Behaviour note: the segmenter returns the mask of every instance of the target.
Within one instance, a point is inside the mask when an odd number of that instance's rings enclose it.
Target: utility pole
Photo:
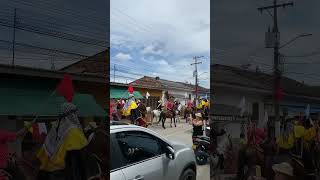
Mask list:
[[[198,58],[202,58],[204,56],[195,56],[194,59],[194,63],[191,63],[191,67],[193,65],[195,65],[195,69],[194,73],[195,79],[195,86],[196,100],[198,99],[198,77],[197,66],[198,64],[202,64],[202,62],[198,62]]]
[[[54,63],[55,59],[56,51],[54,51],[51,55],[51,70],[56,70],[55,65],[55,61]]]
[[[277,97],[277,92],[280,87],[281,79],[281,72],[279,68],[279,55],[280,33],[278,28],[277,9],[281,7],[284,8],[287,6],[293,6],[293,2],[280,4],[277,4],[277,0],[274,0],[272,6],[261,7],[257,9],[261,12],[265,10],[269,12],[269,13],[273,18],[273,28],[272,33],[274,40],[273,48],[274,50],[274,81],[273,92],[274,96],[273,97],[274,105],[275,119],[269,123],[269,131],[273,137],[275,134],[275,123],[279,123],[280,121],[280,114],[279,112],[280,108],[279,101]],[[273,9],[273,14],[272,16],[269,10],[269,9]]]
[[[14,10],[14,14],[13,29],[13,36],[12,51],[12,66],[16,65],[15,64],[15,36],[16,32],[15,34],[16,28],[16,7]]]

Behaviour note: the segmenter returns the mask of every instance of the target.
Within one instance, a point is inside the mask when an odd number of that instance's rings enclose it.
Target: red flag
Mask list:
[[[69,75],[64,75],[64,78],[63,79],[58,86],[56,90],[59,94],[65,97],[65,98],[68,102],[72,102],[72,101],[74,94],[74,90],[72,82],[72,77]]]
[[[128,92],[131,94],[133,94],[134,90],[131,83],[130,83],[128,88]]]

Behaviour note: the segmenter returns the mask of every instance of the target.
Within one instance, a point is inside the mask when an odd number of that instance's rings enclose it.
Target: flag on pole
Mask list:
[[[34,139],[41,143],[44,142],[45,138],[47,134],[47,128],[45,123],[33,123],[32,126],[32,130],[31,128],[32,135]]]
[[[65,97],[65,98],[68,102],[72,102],[74,94],[74,90],[72,82],[72,78],[71,76],[66,74],[63,78],[59,85],[58,85],[56,90],[61,96]]]
[[[146,99],[147,99],[151,96],[150,95],[147,91],[146,95]]]
[[[264,129],[265,128],[267,127],[268,120],[269,122],[268,118],[269,116],[267,111],[265,112],[264,121],[262,125]]]
[[[131,83],[130,83],[128,87],[128,92],[131,94],[133,94],[134,90]]]
[[[242,97],[242,98],[239,105],[240,111],[240,116],[243,116],[245,112],[245,108],[246,110],[245,105],[246,107],[245,97]]]
[[[308,104],[305,110],[306,119],[309,119],[310,113],[310,105]]]

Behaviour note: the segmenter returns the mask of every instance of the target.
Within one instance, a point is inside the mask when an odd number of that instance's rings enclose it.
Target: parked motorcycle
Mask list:
[[[208,160],[210,157],[210,151],[211,145],[210,141],[210,137],[204,136],[194,136],[193,138],[192,136],[193,142],[193,149],[195,153],[196,161],[198,165],[203,165],[207,164]]]

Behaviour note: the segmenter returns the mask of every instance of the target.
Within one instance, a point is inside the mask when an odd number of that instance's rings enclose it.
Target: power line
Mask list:
[[[54,5],[48,6],[46,6],[46,4],[42,2],[37,2],[37,5],[39,6],[34,6],[36,5],[35,3],[31,3],[24,1],[11,0],[11,2],[12,2],[20,6],[22,5],[31,7],[44,12],[47,14],[54,15],[54,16],[59,15],[70,16],[77,17],[79,21],[80,20],[90,20],[94,22],[95,23],[99,23],[103,24],[107,22],[107,19],[104,20],[106,21],[99,20],[98,17],[93,17],[87,14],[84,16],[80,13],[76,13],[72,10],[68,10],[67,8],[63,7],[63,11],[60,9],[54,7]],[[99,16],[102,17],[107,17],[107,13],[106,16]],[[14,8],[16,8],[15,6]]]

